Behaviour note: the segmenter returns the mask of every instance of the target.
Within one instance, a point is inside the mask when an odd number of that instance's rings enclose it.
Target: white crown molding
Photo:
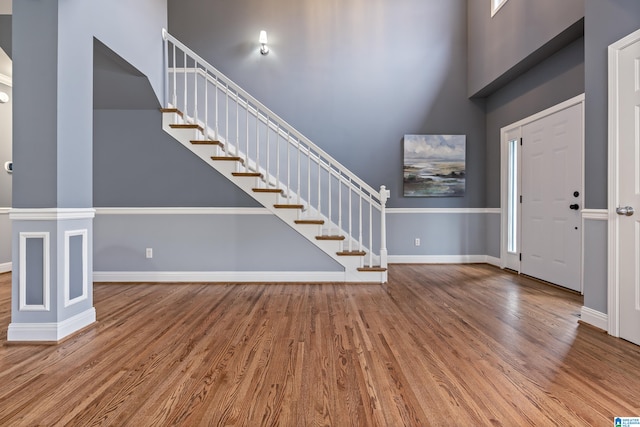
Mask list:
[[[323,282],[345,282],[345,272],[341,271],[331,272],[284,272],[270,271],[266,272],[244,271],[218,271],[193,271],[175,272],[159,271],[155,272],[151,271],[108,272],[104,271],[95,271],[93,275],[93,282],[213,282],[221,282],[225,283],[232,282],[257,283],[270,282],[300,282],[304,283]]]
[[[583,209],[581,213],[583,219],[594,220],[608,220],[608,210],[606,209]]]
[[[486,255],[389,255],[388,260],[389,263],[402,264],[464,264],[483,263],[500,266],[500,259]]]
[[[12,272],[12,262],[8,262],[6,263],[0,263],[0,273]]]
[[[241,208],[225,207],[204,207],[200,208],[182,207],[148,207],[142,208],[120,207],[116,208],[104,207],[97,207],[95,210],[97,215],[273,215],[270,211],[262,207]]]
[[[7,76],[1,73],[0,74],[0,84],[3,84],[7,86],[12,87],[12,77]]]
[[[581,307],[581,320],[586,323],[606,331],[608,327],[608,315],[597,311],[585,306]]]
[[[501,209],[499,208],[386,208],[386,214],[501,214]]]
[[[7,341],[24,342],[31,342],[35,341],[44,342],[57,342],[71,334],[80,330],[88,326],[96,321],[96,312],[94,307],[87,310],[61,322],[39,323],[11,323],[8,328],[7,333]]]
[[[94,218],[96,210],[92,208],[14,208],[9,211],[10,219],[14,220],[29,221],[44,221],[86,219]]]

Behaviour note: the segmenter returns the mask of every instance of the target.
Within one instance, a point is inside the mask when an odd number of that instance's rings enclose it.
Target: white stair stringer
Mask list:
[[[368,282],[385,283],[387,279],[387,271],[359,271],[365,264],[365,256],[350,256],[338,255],[338,252],[349,247],[347,239],[352,239],[353,247],[357,247],[357,242],[345,233],[341,232],[345,237],[343,241],[333,240],[320,240],[316,239],[326,230],[337,232],[340,228],[323,217],[315,216],[313,212],[304,212],[307,204],[301,200],[304,209],[275,208],[275,204],[297,204],[297,197],[292,197],[288,200],[283,194],[254,192],[253,189],[259,187],[265,188],[267,180],[271,181],[270,177],[265,178],[240,176],[233,176],[232,172],[244,172],[245,168],[241,161],[222,160],[213,160],[211,156],[236,156],[244,159],[244,154],[230,144],[226,145],[227,154],[218,146],[214,145],[192,144],[190,140],[201,140],[205,138],[202,128],[171,128],[171,124],[185,124],[181,114],[174,112],[163,112],[163,130],[240,188],[246,193],[300,234],[344,267],[344,282]],[[302,224],[295,224],[296,219],[322,219],[326,222],[322,225]],[[222,144],[228,143],[218,136],[217,140]],[[367,249],[366,261],[370,259]],[[379,256],[374,256],[374,260],[379,260]]]

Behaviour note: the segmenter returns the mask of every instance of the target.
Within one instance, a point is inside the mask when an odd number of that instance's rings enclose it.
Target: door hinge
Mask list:
[[[522,203],[523,202],[523,198],[521,194],[519,197],[519,202]]]
[[[522,253],[519,253],[519,260],[522,261]]]
[[[523,143],[523,138],[520,138],[520,144],[522,147]]]

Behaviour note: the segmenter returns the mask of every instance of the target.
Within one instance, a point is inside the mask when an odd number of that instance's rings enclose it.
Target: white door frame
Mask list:
[[[585,94],[583,93],[519,121],[504,127],[500,129],[501,165],[501,245],[500,264],[501,268],[507,268],[507,258],[510,256],[507,251],[508,239],[508,145],[509,139],[507,138],[508,134],[516,133],[520,135],[522,127],[535,121],[576,105],[582,105],[582,121],[584,127],[584,112]],[[584,165],[584,147],[585,133],[583,130],[581,144],[581,164]],[[584,194],[584,176],[585,172],[583,166],[581,180],[581,187]],[[583,289],[583,275],[581,266],[580,288]],[[520,233],[517,240],[518,252],[521,248]],[[521,167],[519,167],[518,185],[520,186],[521,180]],[[519,209],[518,216],[518,224],[521,224],[521,212]],[[581,231],[582,235],[582,242],[584,242],[584,226]],[[583,251],[581,247],[581,265],[584,257]],[[520,273],[520,267],[518,267],[516,272]],[[586,200],[583,196],[582,201]]]
[[[608,334],[619,338],[619,273],[618,266],[619,260],[617,248],[618,244],[618,225],[619,217],[615,212],[619,202],[618,160],[619,146],[619,130],[618,125],[619,121],[618,98],[617,87],[618,89],[619,58],[621,51],[630,45],[640,40],[640,29],[612,44],[608,48],[608,147],[608,285]]]

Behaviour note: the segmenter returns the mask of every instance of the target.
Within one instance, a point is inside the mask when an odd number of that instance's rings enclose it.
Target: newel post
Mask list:
[[[380,189],[381,218],[381,236],[380,259],[380,266],[383,268],[387,268],[388,263],[387,260],[388,252],[387,254],[386,239],[386,203],[390,195],[390,190],[386,190],[386,186],[382,185]]]

